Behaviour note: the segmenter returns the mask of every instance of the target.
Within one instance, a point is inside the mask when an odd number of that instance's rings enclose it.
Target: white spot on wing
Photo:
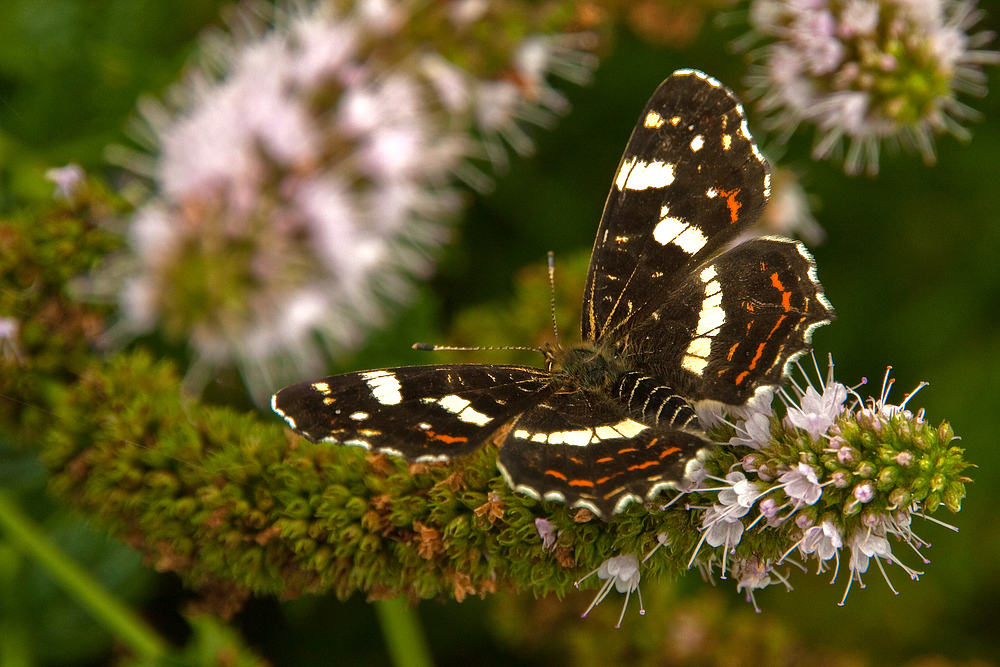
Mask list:
[[[356,421],[361,421],[365,420],[369,418],[369,414],[362,411],[351,413],[350,418]]]
[[[529,486],[521,484],[515,484],[506,468],[500,460],[497,460],[496,465],[507,485],[516,492],[524,494],[536,499],[541,499],[537,491]],[[527,435],[527,431],[520,430],[515,432],[515,438],[519,432]]]
[[[462,422],[472,423],[478,426],[484,426],[492,421],[493,419],[487,415],[472,408],[468,407],[457,415]]]
[[[636,163],[636,158],[633,157],[623,162],[620,167],[615,179],[615,187],[620,191],[624,190],[630,173]]]
[[[487,415],[472,408],[471,402],[456,395],[447,395],[436,401],[440,406],[449,412],[456,414],[459,420],[468,423],[472,423],[480,426],[484,426],[493,420]]]
[[[623,162],[615,180],[616,187],[620,190],[643,190],[651,188],[662,188],[670,185],[675,180],[675,168],[673,164],[656,160],[648,162],[641,161],[634,157]]]
[[[693,152],[697,152],[703,148],[704,144],[704,139],[703,135],[696,135],[692,140],[690,144],[691,149]]]
[[[399,404],[402,400],[400,392],[401,386],[393,373],[385,371],[369,371],[361,374],[361,378],[366,382],[374,398],[380,403],[384,405],[394,405]]]
[[[343,442],[344,445],[362,447],[369,450],[371,449],[370,443],[364,440],[356,439],[350,439]],[[401,456],[400,452],[396,452],[389,450],[385,450],[386,452],[397,456]],[[324,441],[340,444],[337,441],[331,438],[324,438]]]
[[[688,355],[696,357],[707,361],[708,358],[711,352],[711,340],[707,337],[701,337],[693,339],[687,350]]]
[[[669,243],[678,237],[689,226],[681,220],[677,218],[664,215],[656,226],[653,231],[653,236],[656,241],[662,245]]]
[[[317,391],[325,395],[330,393],[330,388],[328,383],[322,382],[316,382],[311,385]]]
[[[711,350],[711,343],[715,333],[726,321],[725,312],[722,307],[722,290],[721,283],[716,279],[718,274],[714,265],[710,265],[701,271],[699,276],[705,285],[705,296],[702,301],[696,331],[697,337],[690,342],[682,359],[682,367],[691,372],[700,376],[707,365]]]
[[[576,446],[585,446],[589,444],[593,433],[589,428],[580,430],[556,432],[549,434],[548,440],[549,444],[564,444]]]
[[[653,231],[653,238],[662,245],[672,243],[679,247],[687,253],[692,255],[699,251],[708,241],[699,229],[688,224],[682,220],[668,215],[667,206],[662,206],[661,211],[661,219]]]
[[[721,307],[722,296],[719,290],[715,295],[708,297],[703,301],[702,308],[699,314],[699,320],[697,326],[697,334],[701,335],[717,329],[725,322],[725,313]]]
[[[456,395],[449,395],[437,400],[437,403],[449,412],[457,414],[470,405],[469,401]]]
[[[664,120],[660,114],[655,111],[651,111],[644,117],[644,127],[652,129],[661,127],[664,123]]]
[[[640,502],[644,499],[637,495],[632,493],[625,493],[617,501],[612,513],[618,513],[624,510],[627,505],[633,502]]]
[[[682,362],[682,367],[700,377],[708,363],[707,359],[689,355],[684,355]]]
[[[595,429],[595,435],[598,439],[603,440],[614,439],[622,437],[620,433],[610,426],[602,426]]]
[[[649,427],[630,419],[626,419],[613,426],[612,428],[624,437],[629,438],[634,437]]]

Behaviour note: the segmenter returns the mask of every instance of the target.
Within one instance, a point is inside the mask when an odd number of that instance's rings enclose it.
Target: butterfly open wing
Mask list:
[[[674,486],[685,478],[687,465],[709,447],[709,442],[699,433],[669,426],[651,426],[635,419],[623,405],[608,401],[606,395],[585,390],[556,392],[513,422],[499,453],[497,464],[509,485],[516,490],[540,499],[561,501],[572,507],[585,507],[606,520],[630,503],[653,500],[662,489]]]
[[[313,441],[360,446],[373,451],[389,453],[414,461],[448,460],[474,451],[513,417],[539,402],[549,393],[550,373],[528,367],[493,365],[437,365],[395,368],[350,373],[292,385],[281,390],[272,397],[272,409],[284,419],[294,431]]]
[[[606,520],[631,502],[653,500],[661,490],[684,480],[689,466],[711,445],[690,405],[704,400],[742,406],[761,387],[779,384],[789,363],[808,348],[813,329],[835,317],[817,279],[812,258],[802,245],[788,239],[762,238],[725,249],[758,218],[769,197],[770,171],[749,133],[741,104],[722,84],[700,72],[681,69],[663,83],[643,111],[617,171],[594,246],[583,305],[582,346],[546,349],[551,372],[516,366],[472,365],[420,366],[353,373],[290,386],[273,396],[272,407],[295,431],[312,440],[360,446],[415,461],[448,460],[471,452],[508,426],[496,465],[512,488],[532,496],[587,508]]]

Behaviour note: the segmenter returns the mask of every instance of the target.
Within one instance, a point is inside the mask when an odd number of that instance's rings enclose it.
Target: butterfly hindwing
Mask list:
[[[599,340],[606,335],[621,336],[620,331],[658,307],[683,273],[704,261],[757,219],[769,196],[770,171],[749,133],[741,104],[726,87],[700,72],[681,70],[669,77],[653,95],[637,122],[617,171],[600,224],[593,251],[584,298],[582,329],[584,341]]]
[[[802,244],[785,238],[765,237],[747,241],[722,254],[689,275],[654,314],[631,330],[626,341],[636,365],[656,370],[660,379],[683,393],[690,401],[710,400],[730,405],[741,405],[751,398],[758,387],[781,384],[788,364],[808,349],[813,329],[834,319],[834,313],[815,277],[815,264]]]
[[[414,461],[448,460],[475,450],[513,417],[534,405],[547,393],[550,375],[534,368],[495,365],[491,366],[469,364],[407,367],[350,373],[292,385],[281,390],[272,397],[272,409],[284,418],[293,430],[312,441],[361,446],[372,451],[386,452]]]
[[[511,488],[539,499],[561,501],[572,507],[586,507],[599,516],[608,518],[629,503],[650,500],[662,489],[672,486],[684,478],[686,465],[710,445],[699,433],[666,426],[651,426],[638,420],[621,404],[607,401],[607,395],[580,389],[572,391],[557,391],[514,421],[500,449],[497,465]]]

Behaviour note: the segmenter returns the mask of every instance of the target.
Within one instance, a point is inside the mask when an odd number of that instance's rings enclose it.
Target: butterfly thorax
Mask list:
[[[547,344],[542,348],[548,370],[574,382],[584,389],[606,391],[621,379],[620,378],[631,370],[620,358],[615,356],[607,350],[592,343],[584,342],[565,347],[557,344]]]
[[[562,382],[578,390],[605,397],[620,405],[631,418],[650,425],[667,425],[675,427],[700,428],[694,412],[687,400],[658,378],[634,368],[611,350],[597,344],[585,342],[571,346],[547,345],[543,347],[548,369]]]

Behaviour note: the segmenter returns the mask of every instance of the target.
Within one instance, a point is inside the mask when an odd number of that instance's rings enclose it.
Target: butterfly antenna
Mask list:
[[[411,345],[413,350],[428,351],[471,351],[494,350],[511,350],[532,351],[544,354],[543,349],[536,347],[512,346],[475,346],[471,347],[438,345],[420,342]]]
[[[557,323],[555,301],[556,296],[555,292],[554,279],[555,268],[554,263],[554,251],[549,251],[547,256],[548,260],[548,273],[550,285],[550,306],[553,329],[556,345],[560,345]]]

